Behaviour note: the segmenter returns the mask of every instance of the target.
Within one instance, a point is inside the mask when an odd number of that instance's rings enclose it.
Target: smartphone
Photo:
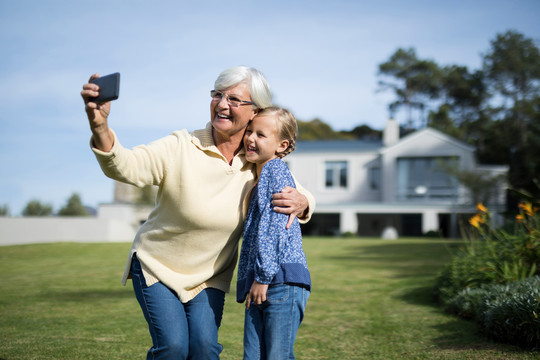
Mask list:
[[[90,99],[90,101],[98,103],[103,103],[114,100],[118,99],[119,95],[120,73],[117,72],[112,74],[100,77],[92,80],[91,82],[99,86],[100,87],[98,96]]]

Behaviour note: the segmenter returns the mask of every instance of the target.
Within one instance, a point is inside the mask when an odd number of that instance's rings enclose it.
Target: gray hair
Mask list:
[[[236,66],[222,71],[214,83],[214,90],[223,90],[237,85],[241,83],[245,83],[249,85],[251,97],[257,108],[263,109],[272,105],[272,95],[266,79],[262,73],[257,69],[244,66]]]

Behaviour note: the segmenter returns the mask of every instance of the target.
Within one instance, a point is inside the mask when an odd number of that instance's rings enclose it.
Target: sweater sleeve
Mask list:
[[[297,190],[307,198],[309,204],[308,211],[304,218],[300,219],[298,219],[301,224],[304,224],[308,222],[311,218],[316,206],[316,202],[315,197],[296,180],[293,175],[294,182],[296,185]]]
[[[113,130],[114,140],[114,144],[112,149],[108,152],[102,151],[93,147],[93,138],[90,144],[104,174],[109,178],[141,187],[145,185],[159,185],[163,180],[166,174],[167,169],[166,165],[178,147],[179,139],[179,134],[175,133],[146,145],[140,145],[130,149],[124,148],[119,141]]]
[[[294,181],[286,165],[281,160],[268,162],[263,169],[258,185],[258,197],[260,213],[260,219],[257,230],[257,257],[255,269],[255,278],[259,283],[269,284],[280,269],[281,259],[281,252],[285,245],[288,238],[289,230],[285,228],[288,221],[288,215],[278,213],[274,211],[271,202],[271,197],[274,193],[278,193],[286,186],[295,187]]]

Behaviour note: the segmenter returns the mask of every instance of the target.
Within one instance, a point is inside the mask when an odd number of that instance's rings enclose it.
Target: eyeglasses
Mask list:
[[[242,105],[255,105],[255,103],[250,101],[242,100],[238,99],[235,95],[230,96],[226,94],[221,91],[216,90],[212,90],[211,89],[210,94],[212,98],[212,101],[221,101],[224,96],[228,104],[234,107],[238,107]]]

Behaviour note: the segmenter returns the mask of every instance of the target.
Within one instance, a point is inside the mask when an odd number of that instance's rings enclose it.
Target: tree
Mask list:
[[[23,217],[24,216],[48,216],[52,215],[53,211],[53,209],[51,205],[42,203],[38,200],[30,200],[26,205],[22,212]]]
[[[494,123],[491,129],[491,142],[486,148],[499,146],[501,150],[495,154],[499,158],[493,158],[494,154],[478,153],[482,157],[490,157],[492,161],[502,162],[510,164],[509,179],[511,187],[518,190],[525,190],[530,192],[534,195],[540,195],[532,180],[540,178],[540,160],[537,155],[540,136],[540,50],[536,45],[534,41],[515,31],[509,31],[498,35],[491,43],[491,47],[483,59],[483,69],[486,75],[486,80],[495,98],[501,100],[493,105]]]
[[[351,139],[351,135],[344,135],[336,132],[327,124],[321,120],[316,118],[308,122],[297,120],[298,128],[298,140],[323,140],[338,139],[342,139],[346,138]]]
[[[342,131],[342,133],[349,134],[353,135],[356,139],[369,140],[380,140],[382,137],[382,131],[373,129],[369,126],[365,124],[363,125],[357,126],[350,131]]]
[[[462,185],[469,190],[473,205],[480,203],[487,205],[491,204],[497,195],[498,190],[505,181],[505,176],[496,174],[494,175],[486,171],[468,170],[460,169],[457,162],[451,162],[447,163],[441,162],[437,165],[442,171],[452,176]]]
[[[5,205],[0,206],[0,216],[8,216],[10,215],[9,206],[7,204],[3,204]]]
[[[423,115],[429,100],[438,97],[439,85],[441,78],[441,72],[438,66],[435,62],[428,60],[422,60],[418,59],[414,48],[404,49],[400,48],[392,55],[388,61],[379,65],[379,76],[391,78],[388,80],[383,80],[379,81],[380,90],[393,90],[398,99],[389,105],[389,109],[392,117],[397,110],[401,107],[405,107],[407,112],[407,123],[409,128],[413,128],[415,122],[413,116],[413,111],[416,110],[420,113],[419,117],[420,123],[424,122]]]
[[[298,140],[304,141],[315,140],[353,140],[357,139],[366,140],[381,140],[381,131],[373,129],[367,125],[360,125],[349,131],[346,130],[336,131],[328,124],[317,118],[310,121],[305,121],[297,120],[298,128]]]
[[[491,43],[491,48],[488,53],[484,55],[483,62],[483,67],[487,77],[494,91],[505,97],[509,98],[514,103],[509,106],[515,105],[518,101],[531,100],[537,97],[539,93],[540,79],[540,51],[532,39],[528,39],[523,35],[514,31],[507,31],[506,33],[497,35],[495,39]]]
[[[482,71],[469,72],[468,68],[463,66],[452,65],[442,68],[442,79],[440,83],[440,95],[442,102],[437,110],[429,113],[428,120],[428,124],[432,127],[442,131],[457,138],[475,145],[480,148],[484,146],[484,137],[485,127],[490,122],[486,112],[488,96],[487,88],[484,79],[484,75]]]
[[[88,216],[88,212],[82,204],[80,196],[75,192],[68,200],[65,206],[59,210],[58,215],[63,216]]]

